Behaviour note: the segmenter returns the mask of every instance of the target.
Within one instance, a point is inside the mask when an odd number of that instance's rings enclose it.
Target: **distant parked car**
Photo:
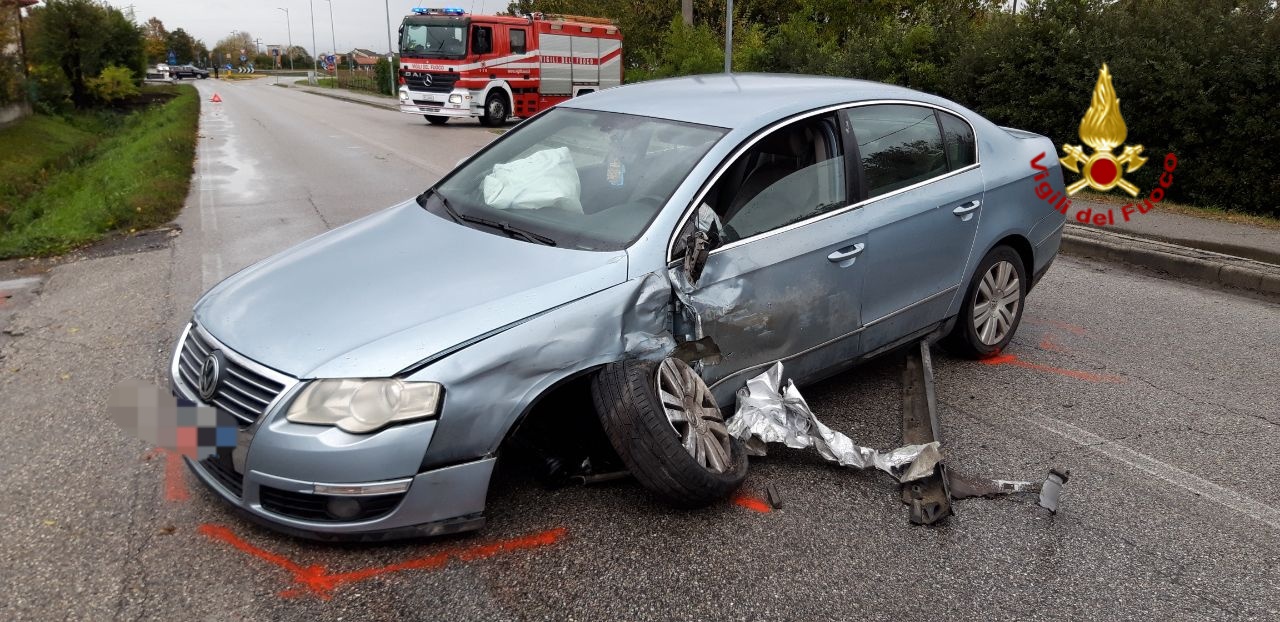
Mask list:
[[[208,71],[191,65],[178,65],[171,68],[172,72],[177,79],[206,79],[210,76]]]
[[[1036,193],[1064,191],[1061,171],[1049,138],[999,126],[952,101],[897,86],[843,79],[742,74],[686,77],[611,88],[564,102],[520,124],[472,156],[419,196],[302,244],[230,276],[203,296],[177,343],[170,370],[174,393],[234,416],[241,426],[237,446],[188,465],[221,498],[269,526],[315,537],[431,535],[481,527],[491,472],[508,439],[540,402],[589,394],[606,436],[637,481],[678,506],[704,505],[730,494],[746,477],[747,451],[727,430],[721,411],[748,379],[782,360],[796,383],[811,382],[928,335],[942,335],[949,350],[974,359],[995,355],[1011,341],[1023,314],[1025,298],[1058,253],[1065,218]],[[1040,173],[1029,164],[1049,154]]]
[[[144,82],[149,83],[162,83],[171,84],[175,82],[176,78],[170,66],[164,64],[161,64],[148,68],[145,73]]]

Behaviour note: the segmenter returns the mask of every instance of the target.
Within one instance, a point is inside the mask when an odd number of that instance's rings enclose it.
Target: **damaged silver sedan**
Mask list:
[[[189,465],[204,483],[251,518],[280,529],[314,537],[431,535],[480,527],[494,461],[541,407],[553,427],[569,428],[584,411],[598,422],[621,465],[657,496],[684,507],[706,504],[728,495],[746,477],[747,451],[728,430],[723,415],[747,380],[782,360],[797,383],[811,382],[933,332],[957,353],[978,358],[1001,350],[1017,331],[1026,295],[1056,256],[1064,217],[1036,197],[1030,159],[1055,148],[1042,136],[1001,128],[953,102],[899,87],[825,77],[736,75],[690,77],[614,88],[571,100],[515,127],[416,198],[296,246],[228,278],[200,299],[176,349],[171,370],[175,394],[234,415],[241,423],[238,445]],[[1046,181],[1061,192],[1061,172],[1053,167]]]

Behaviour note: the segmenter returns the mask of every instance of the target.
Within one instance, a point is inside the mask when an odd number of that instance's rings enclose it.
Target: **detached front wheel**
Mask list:
[[[743,482],[747,472],[747,454],[742,442],[730,435],[714,398],[703,380],[683,361],[669,357],[661,362],[630,360],[607,365],[592,381],[592,397],[606,435],[637,481],[666,501],[683,508],[704,506],[727,497]]]

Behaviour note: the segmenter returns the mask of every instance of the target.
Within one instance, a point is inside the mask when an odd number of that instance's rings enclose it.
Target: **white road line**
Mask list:
[[[38,285],[43,280],[38,277],[26,277],[12,280],[0,281],[0,290],[7,290],[26,289]]]
[[[1072,425],[1044,415],[1028,414],[1025,418],[1034,425],[1069,440],[1085,448],[1130,466],[1194,494],[1201,498],[1209,500],[1259,521],[1273,528],[1280,529],[1280,510],[1182,470],[1123,445],[1096,435]]]

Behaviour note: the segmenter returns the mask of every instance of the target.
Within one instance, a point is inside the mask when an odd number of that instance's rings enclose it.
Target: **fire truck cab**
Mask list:
[[[536,14],[521,17],[481,15],[470,15],[461,9],[417,9],[403,19],[400,29],[399,111],[409,114],[423,114],[432,124],[443,124],[451,118],[476,117],[486,126],[502,125],[511,117],[527,117],[567,99],[622,83],[621,33],[608,19]]]

